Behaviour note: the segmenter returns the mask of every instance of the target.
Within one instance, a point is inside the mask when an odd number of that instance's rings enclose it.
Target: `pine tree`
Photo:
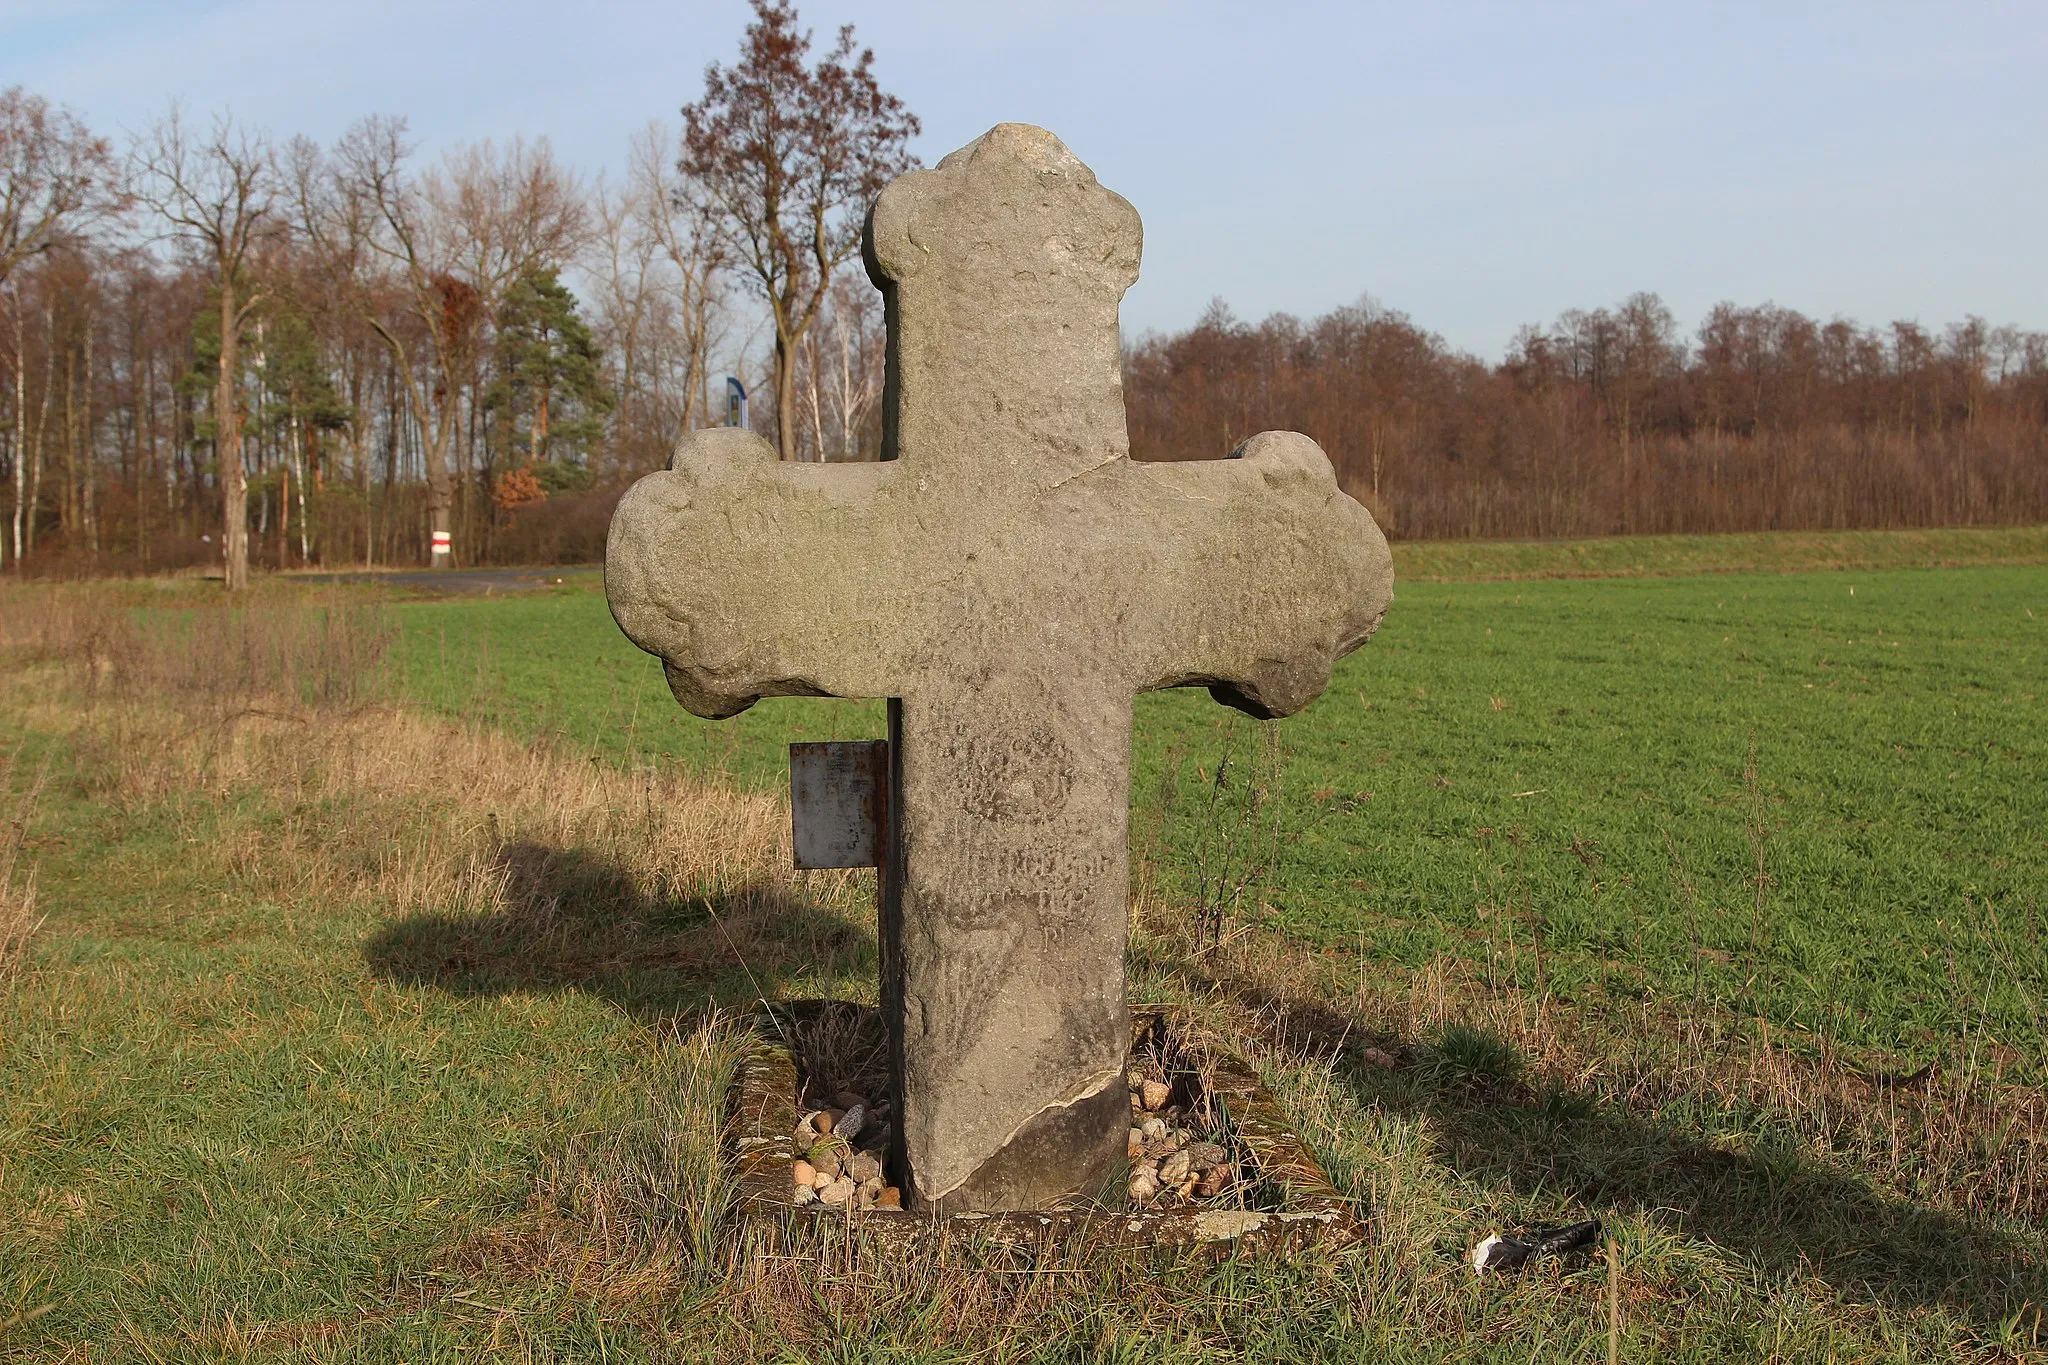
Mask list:
[[[523,446],[526,466],[546,492],[558,492],[587,486],[592,477],[587,454],[603,435],[604,419],[615,401],[603,384],[600,349],[578,311],[576,299],[551,268],[525,275],[512,287],[497,317],[496,377],[484,400],[495,418],[494,445],[510,466]]]

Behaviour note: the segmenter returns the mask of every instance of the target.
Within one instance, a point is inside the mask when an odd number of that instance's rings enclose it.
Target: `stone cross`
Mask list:
[[[699,717],[729,718],[765,695],[890,698],[890,848],[881,883],[882,990],[896,1068],[897,1179],[911,1207],[942,1211],[1032,1208],[1111,1193],[1126,1145],[1127,816],[1133,695],[1192,684],[1259,718],[1291,714],[1322,692],[1335,659],[1367,640],[1391,601],[1392,559],[1369,513],[1339,489],[1323,451],[1301,434],[1263,433],[1224,460],[1137,464],[1129,456],[1120,377],[1119,298],[1138,276],[1139,216],[1045,130],[1008,123],[882,193],[866,226],[867,269],[885,297],[888,350],[882,463],[789,463],[744,429],[689,432],[666,470],[641,479],[621,501],[610,529],[605,580],[614,618],[638,646],[661,657],[674,696]]]

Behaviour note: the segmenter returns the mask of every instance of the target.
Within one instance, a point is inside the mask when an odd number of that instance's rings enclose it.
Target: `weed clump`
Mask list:
[[[1451,1081],[1509,1083],[1519,1079],[1523,1071],[1522,1059],[1513,1044],[1491,1032],[1467,1023],[1454,1022],[1444,1025],[1434,1041],[1422,1054],[1424,1069],[1436,1079]]]

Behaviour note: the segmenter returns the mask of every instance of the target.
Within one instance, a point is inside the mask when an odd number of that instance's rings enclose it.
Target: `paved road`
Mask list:
[[[565,568],[426,570],[337,572],[289,575],[296,581],[379,584],[406,591],[445,595],[495,595],[542,590],[564,583],[593,580],[602,571],[594,567],[569,567]]]

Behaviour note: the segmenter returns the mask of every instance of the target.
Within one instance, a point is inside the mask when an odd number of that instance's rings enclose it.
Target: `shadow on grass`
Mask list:
[[[1940,1306],[1992,1338],[2015,1313],[2048,1303],[2048,1267],[2029,1240],[1985,1220],[1908,1201],[1850,1178],[1787,1144],[1728,1151],[1681,1122],[1648,1116],[1586,1089],[1528,1082],[1512,1043],[1471,1027],[1448,1029],[1430,1045],[1377,1034],[1372,1022],[1327,1002],[1274,992],[1241,977],[1203,975],[1184,962],[1170,965],[1193,985],[1235,999],[1270,1019],[1290,1050],[1330,1061],[1334,1075],[1366,1108],[1429,1119],[1438,1162],[1461,1177],[1523,1203],[1532,1221],[1623,1214],[1729,1251],[1763,1276],[1818,1277],[1845,1297],[1903,1310]],[[389,924],[364,946],[373,972],[467,997],[582,989],[647,1022],[690,1019],[715,1006],[744,1007],[763,995],[773,1001],[795,977],[874,969],[873,935],[832,908],[766,883],[707,900],[650,897],[624,868],[581,852],[517,842],[500,848],[492,866],[504,879],[499,909],[479,914],[423,914]],[[1388,1072],[1357,1060],[1367,1042],[1416,1060]]]
[[[391,922],[366,942],[363,956],[373,972],[389,980],[436,987],[458,996],[473,997],[574,989],[600,996],[641,1021],[685,1019],[717,1006],[745,1008],[763,995],[772,1001],[797,974],[830,976],[841,970],[873,970],[874,935],[830,907],[765,882],[713,897],[671,898],[648,894],[629,870],[580,850],[510,842],[495,852],[490,870],[503,881],[497,909],[482,913],[426,913]]]
[[[1281,997],[1243,979],[1193,978],[1276,1019],[1289,1048],[1331,1062],[1334,1075],[1367,1109],[1429,1118],[1436,1161],[1479,1186],[1511,1192],[1535,1222],[1621,1214],[1662,1227],[1681,1238],[1707,1241],[1748,1262],[1761,1276],[1817,1276],[1843,1296],[1901,1309],[1943,1307],[1988,1337],[2001,1337],[2011,1319],[2048,1303],[2048,1271],[2038,1243],[1984,1219],[1912,1202],[1834,1171],[1790,1144],[1752,1143],[1748,1151],[1727,1151],[1681,1123],[1643,1115],[1587,1089],[1527,1081],[1513,1043],[1480,1029],[1454,1025],[1429,1044],[1377,1035],[1368,1023],[1324,1002]],[[1371,1043],[1412,1060],[1390,1072],[1361,1062],[1357,1051]]]

